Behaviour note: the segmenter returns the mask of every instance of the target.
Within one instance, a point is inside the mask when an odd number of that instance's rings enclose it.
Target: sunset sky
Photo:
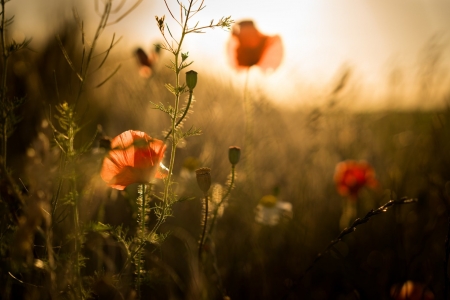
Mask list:
[[[450,37],[450,2],[446,0],[341,0],[285,0],[281,1],[265,0],[205,0],[206,8],[195,18],[202,23],[207,23],[212,19],[218,19],[223,16],[232,16],[233,20],[253,19],[260,31],[269,35],[280,34],[285,47],[285,56],[281,67],[274,73],[263,76],[256,74],[252,76],[274,94],[274,90],[283,90],[279,97],[290,97],[296,90],[298,84],[316,86],[331,82],[345,65],[354,68],[355,77],[370,88],[378,87],[386,85],[387,78],[393,68],[398,68],[407,74],[415,73],[421,54],[432,39],[445,46],[448,54]],[[92,1],[84,1],[84,7],[80,7],[79,1],[56,1],[41,12],[42,2],[33,0],[14,0],[7,4],[16,16],[16,32],[34,36],[37,44],[42,37],[37,32],[50,32],[52,28],[63,23],[57,18],[71,17],[71,7],[76,6],[87,23],[96,24]],[[123,36],[122,47],[132,49],[138,46],[149,49],[152,44],[161,40],[154,18],[155,15],[169,17],[163,0],[143,0],[137,9],[119,23],[108,28],[109,34],[114,33]],[[203,34],[189,35],[186,41],[185,50],[190,52],[199,70],[203,68],[208,72],[228,77],[233,74],[227,64],[224,53],[229,33],[217,29]],[[172,23],[168,23],[174,33],[178,28]],[[172,5],[173,10],[177,11],[176,5]],[[33,26],[28,23],[35,19]],[[264,82],[270,78],[270,83]]]

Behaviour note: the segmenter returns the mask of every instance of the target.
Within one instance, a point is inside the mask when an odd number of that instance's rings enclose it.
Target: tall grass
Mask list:
[[[41,51],[7,51],[8,31],[2,31],[2,134],[0,198],[0,294],[2,299],[225,299],[392,299],[391,288],[408,280],[421,283],[440,300],[448,295],[448,231],[450,166],[450,114],[449,110],[354,112],[348,106],[360,96],[345,90],[352,78],[346,72],[335,86],[323,86],[333,93],[320,106],[294,109],[276,103],[263,93],[252,90],[252,177],[245,173],[245,154],[238,164],[230,164],[227,151],[231,145],[245,145],[245,115],[241,85],[211,76],[199,68],[198,82],[189,107],[196,114],[187,114],[180,91],[192,96],[183,80],[181,68],[186,50],[170,49],[170,36],[165,28],[166,47],[150,78],[141,78],[131,50],[123,52],[112,47],[117,39],[105,24],[112,9],[107,1],[96,32],[86,32],[82,15],[67,24]],[[170,166],[167,180],[153,182],[151,190],[132,184],[123,191],[112,190],[100,179],[99,170],[107,151],[102,143],[109,137],[130,129],[143,131],[162,140],[170,130],[170,152],[163,161]],[[363,189],[356,204],[356,216],[362,218],[371,210],[404,197],[418,202],[394,207],[342,235],[339,223],[345,199],[337,193],[333,178],[336,164],[347,159],[363,159],[371,163],[380,184],[377,190]],[[278,200],[292,203],[292,214],[283,214],[276,225],[260,224],[254,218],[262,196],[275,193]],[[213,189],[205,192],[198,188],[194,169],[209,166]],[[205,228],[201,227],[203,199],[213,208]],[[189,140],[179,135],[195,126],[202,129],[202,134]],[[154,104],[175,108],[175,113],[169,116],[157,111]],[[6,4],[2,0],[2,29],[9,17]],[[162,239],[146,239],[144,234],[157,233]],[[134,12],[121,11],[114,20]],[[437,99],[437,94],[427,95],[448,104],[448,98]],[[172,82],[172,94],[163,86]],[[181,128],[176,122],[187,115]],[[175,73],[167,68],[174,61]],[[27,39],[17,48],[27,48]],[[336,237],[339,242],[327,247]]]

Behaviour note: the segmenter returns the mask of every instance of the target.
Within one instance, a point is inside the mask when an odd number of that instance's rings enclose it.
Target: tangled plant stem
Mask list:
[[[288,299],[289,294],[297,287],[307,273],[313,268],[315,264],[329,252],[333,247],[335,245],[341,241],[343,237],[355,231],[357,226],[366,223],[374,216],[385,212],[392,206],[396,205],[400,205],[414,203],[418,202],[418,198],[407,198],[405,197],[399,200],[391,200],[386,203],[378,208],[370,210],[363,218],[358,218],[348,227],[342,230],[338,236],[329,243],[323,251],[318,253],[316,257],[300,277],[297,282],[291,287],[289,291],[282,299]]]

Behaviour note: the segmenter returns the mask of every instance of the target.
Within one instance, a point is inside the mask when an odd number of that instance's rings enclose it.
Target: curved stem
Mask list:
[[[205,240],[207,224],[208,212],[208,197],[206,193],[205,192],[204,201],[204,215],[203,230],[199,245],[198,256],[198,260],[200,264],[201,261],[201,256],[203,249],[204,242]]]
[[[188,112],[192,101],[193,91],[190,90],[189,93],[189,97],[187,105],[185,110],[184,111],[183,115],[181,117],[177,122],[175,126],[176,129],[178,126],[183,120],[186,116]],[[172,132],[172,128],[166,135],[164,139],[164,141],[166,141]]]
[[[139,239],[142,246],[144,244],[143,240],[145,235],[145,231],[146,197],[146,184],[142,184],[140,187],[139,192],[141,193],[140,220],[140,230],[138,236]],[[137,299],[141,299],[141,293],[140,289],[141,281],[141,266],[142,252],[143,248],[141,246],[138,250],[137,256],[136,271],[136,285]]]
[[[409,198],[405,197],[398,200],[390,200],[379,208],[370,210],[363,218],[358,218],[348,227],[342,230],[336,238],[329,243],[323,251],[318,253],[316,257],[310,264],[303,273],[298,279],[297,282],[292,285],[289,290],[282,298],[283,300],[288,299],[290,295],[295,289],[299,287],[300,283],[304,277],[315,265],[326,254],[338,243],[342,240],[343,237],[355,231],[357,226],[367,223],[373,216],[384,213],[392,206],[397,205],[401,205],[413,203],[417,203],[419,199],[415,198]]]

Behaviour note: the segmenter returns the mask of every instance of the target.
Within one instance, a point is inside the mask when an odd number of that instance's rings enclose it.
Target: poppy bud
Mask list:
[[[186,84],[190,91],[193,91],[197,83],[197,72],[192,70],[186,72]]]
[[[240,148],[235,146],[231,146],[230,148],[229,146],[229,160],[232,165],[236,165],[239,162],[240,158]]]
[[[210,173],[211,169],[209,168],[204,167],[196,170],[196,176],[198,185],[203,192],[206,193],[207,193],[210,188],[211,184],[211,178]]]

